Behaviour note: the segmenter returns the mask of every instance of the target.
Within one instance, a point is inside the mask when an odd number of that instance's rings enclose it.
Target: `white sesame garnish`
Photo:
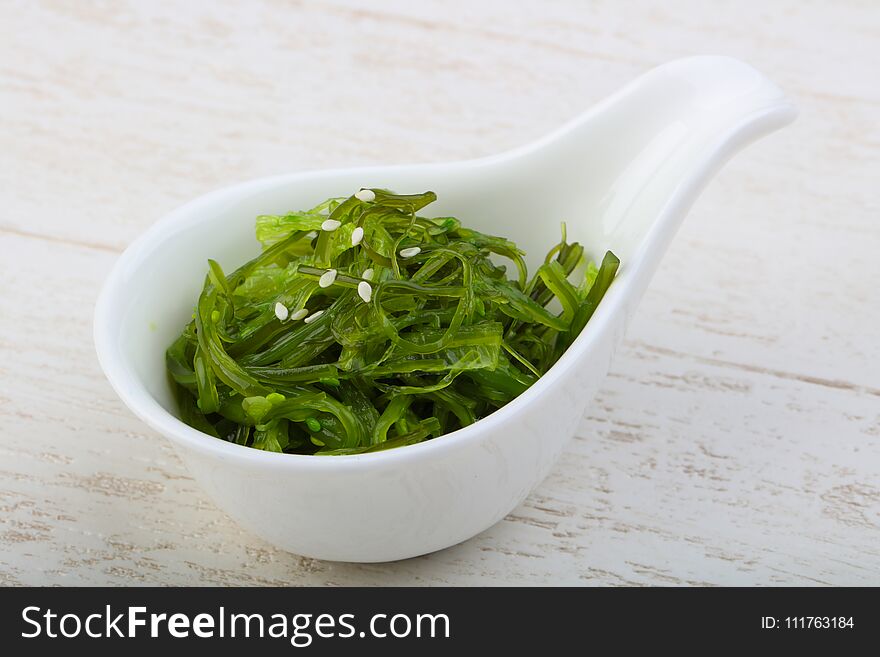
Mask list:
[[[373,202],[376,197],[375,193],[369,189],[360,189],[354,196],[359,200],[366,202]]]
[[[326,288],[331,286],[335,282],[337,275],[337,269],[329,269],[320,277],[318,283],[321,288]]]
[[[362,241],[364,234],[364,229],[358,225],[353,231],[351,237],[351,242],[353,246],[357,245]]]
[[[421,247],[410,247],[403,249],[399,252],[400,257],[405,258],[409,258],[413,257],[417,255],[421,252]]]
[[[372,268],[368,268],[362,273],[362,278],[366,280],[372,280],[372,278],[374,274],[374,269]]]
[[[278,301],[275,305],[274,310],[276,317],[281,321],[285,321],[288,317],[289,313],[288,309],[285,305]]]
[[[309,312],[306,308],[303,308],[297,311],[290,315],[291,320],[297,321],[302,319],[306,317]]]
[[[365,281],[362,281],[358,283],[357,291],[362,300],[366,303],[370,302],[372,294],[372,289],[371,284]]]
[[[323,310],[319,310],[305,318],[304,321],[307,325],[318,319],[324,312]]]
[[[341,222],[337,220],[331,219],[327,219],[322,223],[321,227],[323,231],[331,232],[337,230],[341,226]]]

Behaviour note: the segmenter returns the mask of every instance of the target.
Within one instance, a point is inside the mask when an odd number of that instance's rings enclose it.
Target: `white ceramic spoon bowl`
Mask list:
[[[283,549],[321,559],[370,562],[400,559],[435,551],[470,538],[505,517],[544,478],[566,444],[605,373],[630,317],[684,215],[709,178],[741,147],[793,120],[796,110],[777,87],[746,64],[725,57],[698,57],[676,61],[651,71],[566,126],[531,145],[496,156],[460,163],[351,169],[284,175],[240,184],[204,196],[167,215],[125,251],[106,282],[96,308],[94,332],[98,357],[109,380],[126,405],[151,427],[172,441],[187,467],[216,503],[246,528]],[[609,248],[623,260],[619,275],[581,336],[545,376],[512,403],[468,428],[417,445],[366,455],[319,457],[268,453],[210,438],[177,419],[164,367],[164,351],[189,318],[211,257],[230,270],[259,252],[252,230],[255,215],[309,207],[326,198],[350,194],[361,187],[386,187],[405,194],[433,189],[440,199],[428,209],[437,215],[453,214],[479,230],[509,237],[530,253],[530,267],[558,240],[559,221],[566,220],[571,239],[581,241],[597,259]]]

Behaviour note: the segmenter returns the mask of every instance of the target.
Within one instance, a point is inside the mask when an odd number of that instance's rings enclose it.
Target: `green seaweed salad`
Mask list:
[[[454,217],[428,218],[416,214],[437,198],[433,192],[403,196],[382,189],[363,189],[348,198],[332,198],[310,210],[256,218],[256,235],[263,253],[228,275],[212,259],[192,320],[167,351],[166,360],[182,419],[197,430],[224,440],[272,452],[335,455],[370,452],[422,442],[476,422],[521,394],[552,366],[583,329],[615,276],[620,260],[608,251],[598,267],[586,260],[582,246],[562,238],[530,278],[521,251],[512,241],[466,228]],[[505,259],[513,263],[514,278],[501,263]]]

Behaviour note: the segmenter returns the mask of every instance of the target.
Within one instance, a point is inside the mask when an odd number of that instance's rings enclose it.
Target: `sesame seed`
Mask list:
[[[376,197],[375,193],[369,189],[360,189],[354,196],[359,200],[366,202],[373,202]]]
[[[413,257],[417,255],[421,252],[421,247],[410,247],[403,249],[399,252],[400,257],[405,258],[409,258]]]
[[[320,277],[318,283],[321,288],[326,288],[331,286],[335,282],[337,275],[337,269],[329,269]]]
[[[324,312],[323,310],[319,310],[317,311],[311,315],[305,318],[304,321],[307,325],[318,319]]]
[[[358,225],[353,231],[351,237],[351,242],[353,246],[357,245],[362,241],[364,234],[364,229]]]
[[[362,273],[362,278],[366,280],[372,280],[372,278],[374,274],[374,269],[372,268],[368,268]]]
[[[281,321],[285,321],[288,317],[289,313],[288,309],[285,305],[278,301],[275,305],[274,311],[277,318]]]
[[[306,317],[309,312],[305,307],[301,309],[296,311],[290,316],[291,320],[297,321],[302,319]]]
[[[322,223],[321,227],[323,231],[331,232],[336,230],[340,227],[341,223],[340,221],[332,219],[327,219]]]
[[[365,281],[361,281],[358,285],[357,290],[358,294],[365,303],[369,303],[371,299],[372,293],[372,288],[370,284]]]

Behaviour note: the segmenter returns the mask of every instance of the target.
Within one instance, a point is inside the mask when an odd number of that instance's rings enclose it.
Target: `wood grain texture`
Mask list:
[[[880,10],[871,2],[802,3],[604,2],[479,2],[68,2],[0,2],[0,273],[0,584],[586,584],[880,584],[880,205],[877,191],[880,157]],[[802,109],[798,123],[737,156],[696,204],[649,290],[606,382],[552,476],[510,517],[467,543],[423,558],[382,565],[329,564],[282,553],[239,529],[201,493],[165,441],[133,417],[116,398],[97,366],[90,335],[94,298],[117,253],[161,215],[198,194],[234,182],[273,173],[333,166],[456,159],[497,152],[543,134],[649,67],[677,57],[704,53],[730,54],[750,62],[784,87]]]

